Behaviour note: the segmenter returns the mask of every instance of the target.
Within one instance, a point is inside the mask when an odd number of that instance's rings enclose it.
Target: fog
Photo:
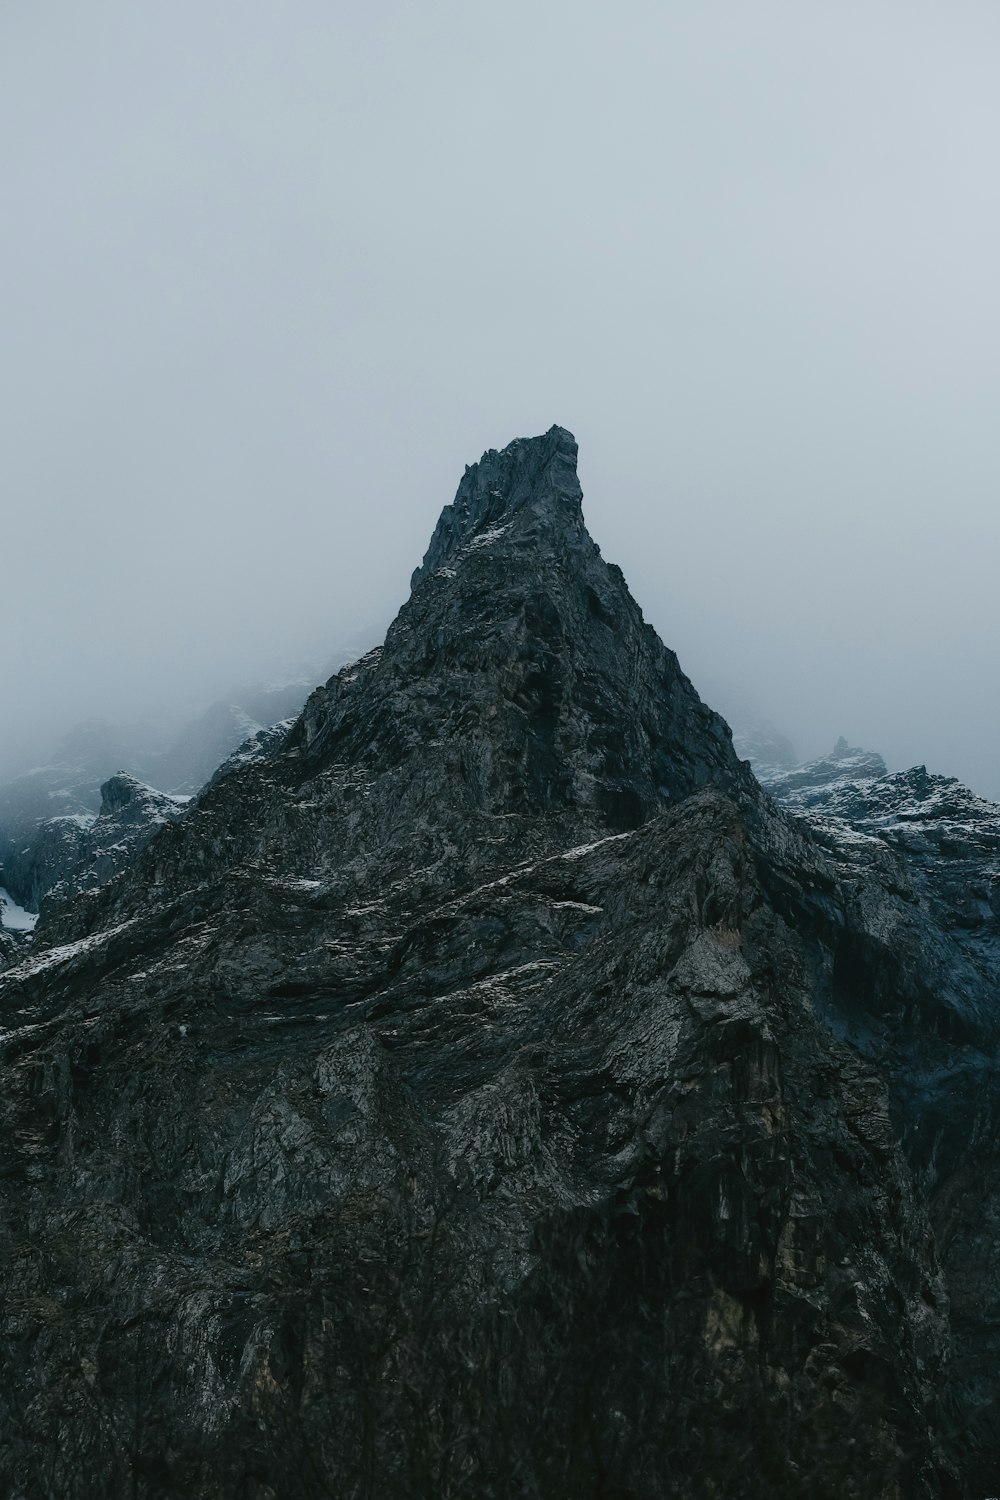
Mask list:
[[[994,657],[998,631],[1000,319],[999,14],[994,4],[680,0],[339,3],[335,0],[7,1],[0,11],[0,105],[4,194],[0,510],[0,768],[37,753],[76,718],[176,714],[244,682],[321,669],[345,638],[376,637],[404,596],[440,509],[481,450],[562,422],[577,434],[589,528],[698,685],[722,708],[749,701],[811,755],[843,733],[900,766],[923,761],[1000,798]]]

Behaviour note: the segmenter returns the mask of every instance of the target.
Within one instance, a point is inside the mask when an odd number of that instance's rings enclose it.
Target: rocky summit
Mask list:
[[[8,952],[0,983],[4,1083],[0,1231],[4,1268],[0,1457],[4,1493],[20,1500],[110,1497],[617,1500],[984,1496],[1000,1487],[1000,1276],[994,1263],[1000,1196],[996,1076],[997,871],[985,813],[945,787],[886,787],[885,767],[838,749],[787,809],[761,788],[584,528],[574,438],[559,427],[485,456],[466,472],[384,643],[314,692],[291,730],[231,765],[106,881],[44,917],[31,946]]]

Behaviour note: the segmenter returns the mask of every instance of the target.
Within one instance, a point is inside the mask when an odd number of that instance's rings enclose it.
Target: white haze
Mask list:
[[[289,673],[392,615],[466,461],[558,421],[577,433],[590,529],[707,697],[752,700],[810,754],[843,733],[901,765],[922,761],[1000,797],[997,696],[1000,346],[999,12],[994,4],[681,0],[472,3],[264,0],[8,0],[0,12],[0,130],[4,144],[3,316],[0,466],[0,766],[47,744],[75,718],[178,712],[242,681]]]

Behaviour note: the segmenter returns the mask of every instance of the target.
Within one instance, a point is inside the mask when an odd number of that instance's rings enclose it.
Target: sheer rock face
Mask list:
[[[0,1225],[9,1292],[0,1357],[0,1462],[10,1494],[39,1495],[634,1497],[963,1495],[955,1430],[970,1389],[950,1376],[949,1294],[928,1216],[939,1213],[898,1068],[850,1031],[855,1017],[912,1001],[910,1073],[943,1005],[928,966],[937,918],[915,900],[905,855],[889,848],[860,863],[774,806],[583,528],[572,436],[557,429],[486,456],[467,472],[384,645],[316,690],[287,739],[210,785],[184,820],[163,828],[128,870],[48,924],[48,943],[0,977],[5,1030]],[[996,1449],[979,1433],[976,1476]]]

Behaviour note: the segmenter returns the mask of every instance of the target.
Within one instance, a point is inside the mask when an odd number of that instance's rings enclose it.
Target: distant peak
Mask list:
[[[100,788],[103,808],[107,810],[117,809],[141,797],[151,789],[128,773],[123,771],[117,773],[104,782]]]
[[[534,437],[516,438],[500,450],[488,449],[476,464],[466,465],[465,480],[484,471],[483,477],[491,482],[525,470],[541,474],[548,466],[562,462],[567,464],[577,489],[576,470],[578,447],[575,437],[567,428],[554,424],[547,432]],[[462,494],[464,480],[455,499]]]
[[[118,772],[101,785],[101,817],[117,816],[127,810],[147,810],[154,806],[174,812],[179,811],[186,799],[172,797],[155,789],[126,772]]]
[[[515,439],[501,450],[488,449],[477,463],[467,466],[452,504],[444,508],[421,566],[412,577],[413,588],[453,558],[458,551],[487,529],[503,526],[524,511],[532,513],[538,520],[582,527],[582,492],[577,473],[577,444],[572,432],[555,424],[545,433],[536,437]]]

